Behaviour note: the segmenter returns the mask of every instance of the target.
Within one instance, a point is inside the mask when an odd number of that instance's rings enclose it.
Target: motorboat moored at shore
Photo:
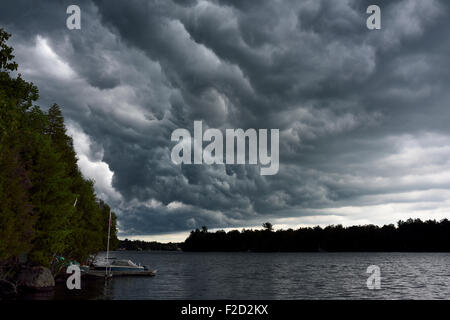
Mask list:
[[[115,261],[108,262],[104,264],[98,264],[97,266],[95,263],[93,269],[99,271],[123,271],[144,271],[149,269],[145,266],[138,265],[130,260],[113,260]]]
[[[95,264],[83,272],[83,275],[92,278],[108,278],[120,276],[146,276],[150,277],[156,275],[156,270],[151,270],[146,266],[138,265],[130,260],[115,260],[110,263],[99,264]]]

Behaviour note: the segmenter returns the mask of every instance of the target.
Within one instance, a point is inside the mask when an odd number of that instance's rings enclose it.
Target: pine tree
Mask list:
[[[50,136],[54,147],[61,155],[61,160],[65,163],[67,174],[72,177],[81,177],[77,164],[76,154],[73,147],[73,141],[71,137],[67,135],[63,116],[60,108],[57,104],[53,104],[49,109],[47,113],[48,123],[46,134]]]

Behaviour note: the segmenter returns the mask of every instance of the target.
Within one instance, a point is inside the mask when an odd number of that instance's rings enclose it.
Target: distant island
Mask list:
[[[179,243],[162,243],[154,241],[149,242],[140,240],[132,240],[126,239],[124,240],[119,240],[117,247],[117,250],[121,251],[125,250],[136,251],[179,251],[181,244]]]
[[[399,221],[396,226],[392,224],[382,226],[370,225],[343,227],[342,225],[333,225],[323,228],[318,226],[314,227],[273,231],[271,223],[264,223],[264,230],[234,230],[227,232],[223,231],[209,232],[206,227],[192,231],[181,247],[183,251],[209,252],[213,251],[224,252],[325,252],[450,252],[450,222],[447,218],[438,222],[434,220],[422,221],[418,219],[409,219],[405,221]]]

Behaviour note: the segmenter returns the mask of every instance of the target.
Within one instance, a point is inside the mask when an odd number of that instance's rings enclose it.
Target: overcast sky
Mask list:
[[[54,102],[62,106],[69,133],[73,137],[81,171],[88,178],[94,179],[98,195],[112,206],[119,218],[120,236],[161,240],[183,240],[190,230],[205,225],[211,229],[253,227],[269,221],[279,228],[333,224],[385,224],[408,218],[439,219],[450,216],[450,2],[446,0],[412,0],[392,1],[328,0],[192,1],[172,0],[146,1],[45,1],[18,0],[0,2],[0,25],[13,35],[11,40],[23,77],[37,84],[41,97],[39,103],[44,110]],[[193,120],[202,120],[205,128],[280,128],[280,170],[276,176],[262,176],[256,165],[176,165],[171,162],[171,132],[177,128],[193,129]],[[381,7],[382,30],[368,30],[366,9],[372,3]],[[68,30],[66,9],[72,3],[81,7],[81,30]]]

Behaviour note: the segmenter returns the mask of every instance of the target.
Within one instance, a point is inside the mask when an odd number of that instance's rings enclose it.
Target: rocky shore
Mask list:
[[[50,269],[42,266],[21,266],[15,274],[15,275],[5,279],[0,279],[0,299],[7,299],[15,297],[22,292],[45,292],[54,290],[55,286],[55,279]]]

